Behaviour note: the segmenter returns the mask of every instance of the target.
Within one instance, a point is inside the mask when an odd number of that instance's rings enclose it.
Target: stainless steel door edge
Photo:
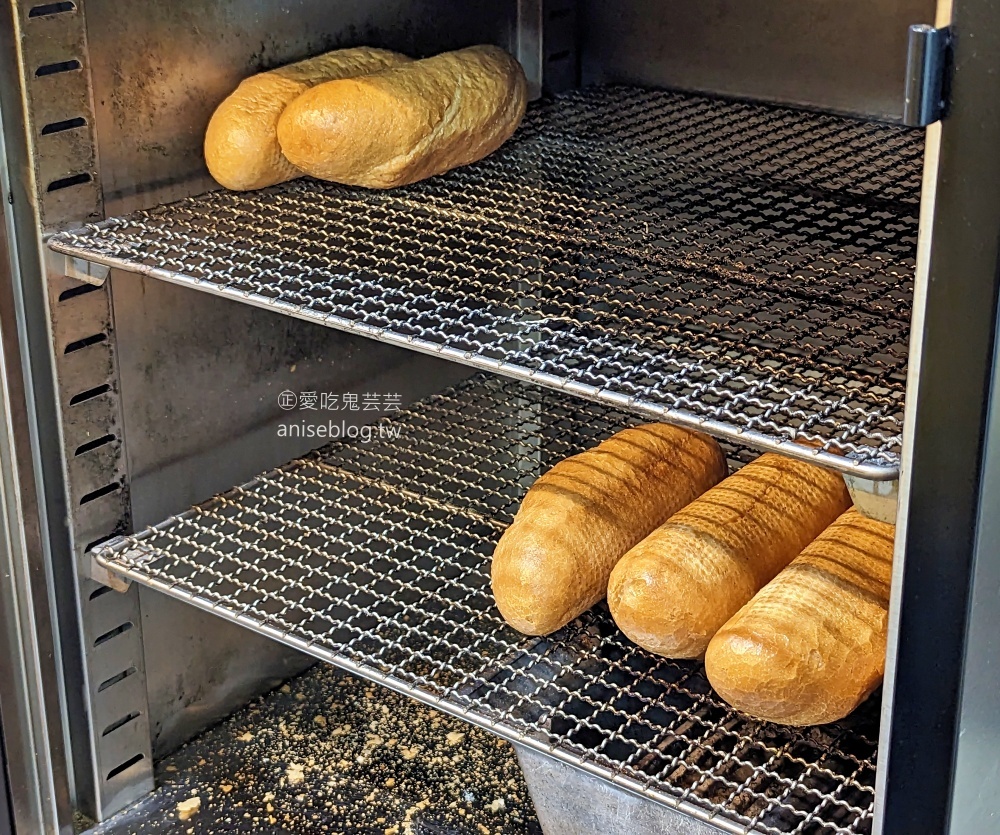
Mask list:
[[[1000,86],[997,75],[1000,23],[996,4],[987,0],[942,0],[935,26],[950,26],[955,40],[948,114],[929,128],[906,407],[900,500],[879,763],[875,832],[995,832],[998,813],[993,732],[998,705],[995,669],[997,547],[993,534],[996,452],[992,432],[996,419],[997,325],[1000,249]],[[988,748],[989,768],[979,767]]]
[[[9,774],[13,818],[22,833],[71,832],[70,776],[62,709],[59,700],[61,686],[51,589],[46,572],[42,517],[30,428],[30,403],[24,384],[24,364],[19,337],[19,301],[16,296],[18,264],[12,204],[5,200],[0,209],[0,722],[6,756],[6,772],[0,775],[0,790],[6,795]],[[7,110],[9,88],[6,83],[0,88],[0,179],[3,194],[13,195],[8,169],[6,131],[16,131],[14,114]],[[10,81],[6,66],[1,66],[0,81]],[[0,25],[0,54],[7,44],[3,42],[4,27]],[[6,831],[7,822],[0,821],[0,831]]]
[[[9,793],[9,784],[7,779],[8,769],[4,747],[2,730],[3,724],[2,715],[0,715],[0,835],[12,835],[13,818],[10,806]]]

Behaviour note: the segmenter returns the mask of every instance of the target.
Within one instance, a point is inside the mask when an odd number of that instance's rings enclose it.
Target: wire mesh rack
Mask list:
[[[597,86],[533,105],[515,137],[487,160],[410,187],[377,193],[302,179],[253,193],[216,192],[52,236],[55,251],[206,290],[266,308],[555,388],[656,419],[689,425],[759,449],[774,449],[878,481],[898,476],[906,360],[916,243],[922,134],[907,129],[773,107],[631,88]]]
[[[725,832],[870,833],[878,723],[877,698],[840,724],[800,730],[758,722],[729,708],[712,692],[700,663],[670,661],[649,654],[624,639],[602,604],[551,637],[529,639],[506,626],[495,608],[488,580],[491,552],[528,486],[546,468],[637,420],[634,416],[519,382],[481,375],[371,426],[367,441],[335,443],[136,535],[114,540],[96,551],[96,560],[111,570],[286,643],[656,800],[710,821]],[[747,460],[747,450],[730,450],[735,463]]]

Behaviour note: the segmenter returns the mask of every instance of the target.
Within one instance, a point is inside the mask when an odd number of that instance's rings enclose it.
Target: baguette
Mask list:
[[[715,632],[851,504],[842,477],[813,465],[766,453],[721,483],[668,520],[623,556],[610,576],[607,599],[615,622],[630,639],[651,652],[674,658],[701,658]]]
[[[337,50],[245,79],[216,109],[206,131],[204,151],[209,172],[223,187],[234,190],[252,190],[290,180],[303,174],[282,155],[277,138],[278,119],[288,104],[314,85],[334,79],[363,75],[411,61],[408,57],[386,50],[359,47]]]
[[[771,582],[722,627],[709,644],[705,661],[709,680],[723,698],[738,709],[765,720],[793,725],[832,723],[850,714],[881,682],[884,674],[894,526],[867,518],[852,509],[842,515]]]
[[[525,497],[514,520],[497,545],[492,561],[492,586],[498,608],[508,623],[525,634],[544,635],[559,629],[604,597],[610,572],[621,555],[663,521],[725,476],[727,465],[721,449],[714,439],[699,433],[663,424],[649,424],[621,431],[592,449],[563,460],[535,481]]]
[[[278,122],[278,136],[282,152],[291,163],[312,176],[345,184],[375,188],[388,188],[412,183],[480,159],[497,149],[516,129],[526,109],[527,87],[523,71],[517,61],[495,46],[476,46],[397,66],[369,76],[325,82],[307,91],[288,106]]]

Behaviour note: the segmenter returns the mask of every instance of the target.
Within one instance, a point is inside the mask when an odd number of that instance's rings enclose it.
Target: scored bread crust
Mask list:
[[[527,85],[521,65],[503,50],[493,46],[477,46],[442,54],[363,77],[326,82],[309,89],[287,107],[278,122],[278,137],[283,154],[295,166],[314,177],[355,186],[386,188],[409,184],[480,159],[497,149],[514,132],[524,115],[527,102]]]
[[[856,708],[881,682],[884,674],[894,526],[867,518],[852,509],[843,514],[772,581],[723,626],[710,643],[705,659],[708,678],[721,697],[738,709],[764,720],[793,725],[823,724],[839,720]]]
[[[204,151],[209,173],[224,187],[233,190],[252,190],[293,179],[303,174],[282,155],[277,136],[278,120],[285,108],[306,90],[325,81],[364,75],[409,62],[410,58],[387,50],[359,47],[333,51],[247,78],[216,109],[206,131]]]
[[[492,587],[498,608],[507,622],[525,634],[546,635],[560,628],[604,597],[610,572],[621,555],[665,519],[719,481],[728,472],[725,457],[716,440],[700,433],[663,424],[649,424],[621,431],[594,448],[561,461],[536,480],[527,493],[513,521],[496,546],[492,564]]]
[[[734,474],[669,519],[622,557],[609,578],[608,603],[615,622],[630,639],[651,652],[674,658],[701,658],[715,632],[851,504],[842,476],[816,466],[774,454],[764,454]]]

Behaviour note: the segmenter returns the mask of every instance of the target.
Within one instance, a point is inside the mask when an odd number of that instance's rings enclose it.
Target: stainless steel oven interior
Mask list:
[[[515,742],[546,826],[559,832],[573,804],[540,801],[584,780],[653,832],[981,832],[997,805],[990,751],[995,751],[995,551],[989,507],[997,475],[992,398],[1000,193],[997,5],[988,0],[843,2],[500,0],[491,3],[217,0],[146,4],[139,14],[109,0],[14,0],[2,11],[3,231],[3,567],[0,571],[0,701],[16,832],[68,831],[74,809],[99,821],[151,791],[154,761],[318,658],[454,714]],[[736,465],[762,449],[813,459],[842,471],[859,507],[898,524],[887,686],[844,724],[806,731],[777,728],[737,715],[713,695],[699,666],[653,659],[626,642],[599,608],[548,640],[527,640],[501,624],[488,595],[488,554],[533,475],[629,422],[653,418],[700,427],[723,439]],[[479,42],[500,44],[522,60],[535,98],[516,137],[486,161],[398,192],[372,193],[301,180],[244,195],[217,190],[201,160],[202,132],[215,105],[245,75],[341,45],[373,44],[420,56]],[[283,436],[279,392],[392,393],[400,411],[338,411],[355,428],[382,417],[390,435],[309,452],[316,439]],[[295,420],[320,426],[330,415],[298,409]]]

